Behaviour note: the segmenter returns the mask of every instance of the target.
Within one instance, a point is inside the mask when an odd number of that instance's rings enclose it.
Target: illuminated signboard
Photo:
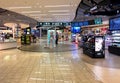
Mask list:
[[[37,26],[70,26],[72,24],[69,22],[39,22],[38,21]]]
[[[95,24],[102,24],[102,18],[95,18],[94,21]]]

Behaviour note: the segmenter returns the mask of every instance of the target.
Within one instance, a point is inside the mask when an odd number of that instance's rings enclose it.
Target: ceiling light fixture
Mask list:
[[[46,16],[48,14],[30,14],[30,16]]]
[[[6,9],[24,9],[33,8],[30,6],[26,6],[22,7],[9,7]]]
[[[43,6],[46,7],[70,7],[72,5],[45,5],[47,6]]]
[[[20,12],[23,13],[41,13],[41,11],[22,11],[24,12]]]
[[[50,12],[69,12],[69,10],[49,10],[51,11],[47,11]]]
[[[71,14],[67,13],[65,14],[53,14],[51,15],[62,16],[66,16]]]
[[[41,18],[39,17],[33,17],[36,18]]]

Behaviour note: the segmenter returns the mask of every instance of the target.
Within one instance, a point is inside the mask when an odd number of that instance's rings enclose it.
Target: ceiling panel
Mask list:
[[[4,23],[12,23],[10,22],[15,23],[19,23],[17,24],[22,23],[23,23],[31,25],[31,27],[36,25],[37,21],[36,20],[26,16],[13,12],[6,10],[4,12],[0,13],[0,26],[3,26]],[[0,10],[1,12],[1,8]]]
[[[99,3],[103,1],[105,0],[93,0],[97,3]]]
[[[0,2],[0,7],[3,8],[4,8],[11,11],[19,13],[23,15],[28,16],[39,21],[71,21],[74,19],[76,10],[81,0],[19,0],[15,1],[17,0],[13,0],[7,1],[9,0],[4,0]],[[59,18],[60,18],[60,20],[58,19]],[[57,17],[58,17],[57,19],[56,17]],[[43,18],[44,17],[46,18]]]

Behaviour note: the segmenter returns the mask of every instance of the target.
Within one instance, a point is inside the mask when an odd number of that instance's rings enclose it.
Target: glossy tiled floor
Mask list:
[[[120,77],[119,79],[120,75],[120,63],[119,65],[120,61],[120,56],[119,56],[112,54],[108,53],[108,51],[106,51],[106,58],[104,59],[94,59],[88,58],[85,56],[81,59],[84,60],[85,63],[95,74],[96,75],[98,76],[100,80],[101,80],[105,83],[120,83]]]
[[[117,66],[119,58],[120,58],[119,56],[109,56],[107,55],[106,59],[91,59],[91,58],[82,54],[82,49],[72,51],[60,52],[37,52],[31,52],[21,51],[17,49],[11,49],[13,50],[8,50],[0,51],[0,83],[120,83],[120,78],[119,80],[120,75],[120,71],[118,65]],[[110,64],[113,65],[115,64],[115,66],[109,66]],[[113,62],[117,60],[118,60],[117,62]],[[110,59],[111,61],[108,60],[107,59]],[[103,66],[102,64],[103,62]]]

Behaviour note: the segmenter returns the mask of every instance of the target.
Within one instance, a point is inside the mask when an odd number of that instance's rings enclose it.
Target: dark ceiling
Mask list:
[[[82,0],[77,9],[75,19],[74,20],[78,19],[84,16],[92,16],[90,17],[94,16],[92,17],[97,16],[102,16],[100,15],[104,16],[102,15],[107,16],[114,16],[120,14],[120,0]]]

